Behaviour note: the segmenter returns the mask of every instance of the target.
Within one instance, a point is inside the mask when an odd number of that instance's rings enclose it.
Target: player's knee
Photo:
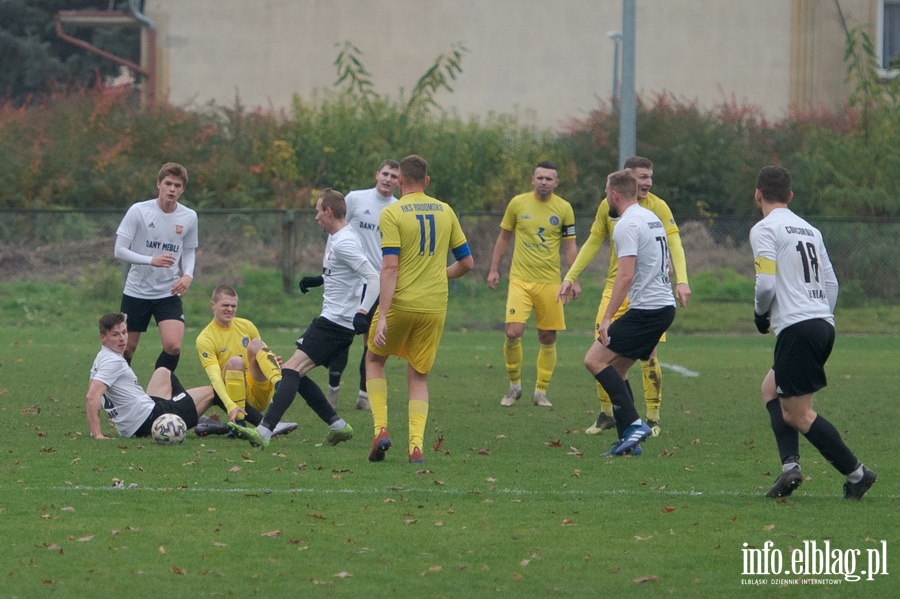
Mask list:
[[[262,341],[261,339],[253,339],[248,343],[247,348],[248,353],[250,356],[254,356],[261,350],[265,349],[266,345]]]
[[[244,362],[242,358],[238,356],[234,356],[227,361],[225,365],[225,370],[244,370]]]

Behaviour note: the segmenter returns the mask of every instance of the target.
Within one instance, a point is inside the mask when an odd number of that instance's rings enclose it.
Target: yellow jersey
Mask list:
[[[448,284],[446,272],[448,251],[467,246],[467,241],[454,211],[448,204],[419,192],[404,195],[398,201],[383,209],[379,225],[382,235],[382,255],[398,254],[398,270],[396,287],[391,306],[401,310],[416,312],[444,312],[447,306]]]
[[[243,357],[245,373],[250,368],[246,348],[251,340],[261,338],[257,328],[250,320],[234,317],[230,328],[222,328],[212,320],[201,332],[196,339],[196,346],[201,363],[214,389],[230,412],[236,406],[228,394],[222,376],[223,367],[232,357],[239,356]]]
[[[500,224],[501,229],[513,232],[515,236],[513,255],[510,270],[510,279],[524,282],[560,284],[560,256],[559,251],[562,240],[575,237],[575,220],[573,208],[566,200],[554,194],[546,201],[539,200],[532,191],[515,196],[509,203]]]

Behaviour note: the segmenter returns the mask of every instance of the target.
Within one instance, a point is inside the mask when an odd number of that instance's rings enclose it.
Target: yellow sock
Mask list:
[[[657,358],[652,358],[649,360],[640,362],[641,366],[643,385],[646,407],[646,416],[648,420],[659,421],[659,417],[662,392],[662,388],[661,369]]]
[[[506,338],[504,349],[504,354],[508,378],[511,384],[520,384],[521,369],[523,358],[522,342],[521,338],[512,339]]]
[[[274,385],[282,379],[281,368],[279,367],[275,354],[267,347],[265,347],[256,353],[255,359],[267,380]]]
[[[244,409],[246,402],[246,384],[244,372],[237,370],[226,370],[224,376],[226,391],[233,402],[239,407]]]
[[[388,424],[387,389],[386,379],[382,378],[377,378],[373,379],[367,379],[367,388],[369,396],[369,400],[374,424],[374,436],[377,436],[382,428],[387,428]]]
[[[603,387],[598,382],[596,385],[597,389],[597,393],[600,405],[600,411],[610,417],[613,417],[613,409],[611,399]]]
[[[549,344],[540,344],[537,360],[537,374],[535,392],[542,392],[546,393],[557,362],[557,353],[556,342]]]
[[[421,400],[410,399],[408,403],[409,423],[409,453],[412,453],[414,447],[418,447],[422,450],[424,443],[424,434],[426,426],[429,407],[429,402]]]

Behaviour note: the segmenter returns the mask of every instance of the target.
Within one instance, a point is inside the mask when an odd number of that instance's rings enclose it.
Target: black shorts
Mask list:
[[[296,342],[296,347],[307,355],[317,365],[327,365],[333,356],[338,355],[351,345],[355,336],[355,331],[338,325],[320,316],[315,318],[303,334]]]
[[[648,360],[660,339],[673,322],[677,310],[673,305],[658,309],[638,309],[630,308],[619,318],[612,322],[608,330],[609,340],[608,348],[617,354],[635,360]]]
[[[158,417],[164,414],[175,414],[183,419],[188,429],[192,429],[197,425],[199,418],[193,399],[186,391],[175,396],[171,400],[152,396],[150,397],[155,403],[153,410],[149,416],[134,434],[133,437],[149,437],[151,433],[152,424]]]
[[[147,331],[151,316],[155,318],[157,325],[163,320],[178,320],[184,323],[184,314],[181,297],[174,296],[158,299],[142,299],[123,295],[120,310],[127,315],[127,332],[138,332],[142,333]]]
[[[827,381],[824,366],[832,350],[835,338],[835,327],[823,319],[811,319],[790,325],[779,333],[776,341],[773,367],[778,397],[795,397],[813,393],[827,386]]]

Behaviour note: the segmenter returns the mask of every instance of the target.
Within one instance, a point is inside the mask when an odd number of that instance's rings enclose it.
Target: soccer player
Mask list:
[[[162,350],[156,361],[156,368],[164,367],[174,372],[178,364],[185,328],[182,298],[192,283],[198,237],[198,221],[196,212],[178,202],[188,182],[188,171],[180,164],[166,163],[158,173],[157,184],[159,196],[155,199],[135,203],[128,210],[116,231],[115,257],[131,265],[125,283],[120,309],[127,315],[128,341],[123,357],[130,364],[143,332],[147,330],[151,315],[155,320],[161,336]]]
[[[680,306],[686,306],[691,294],[687,274],[685,256],[678,228],[671,211],[666,202],[649,191],[652,185],[653,163],[645,157],[634,156],[627,159],[624,166],[632,171],[638,182],[637,196],[638,204],[654,213],[664,225],[671,263],[676,278],[675,294]],[[588,238],[582,247],[574,263],[564,278],[573,284],[601,248],[605,239],[610,238],[610,258],[606,283],[596,317],[596,327],[599,327],[610,301],[617,270],[617,256],[612,240],[612,233],[616,225],[616,220],[610,216],[608,199],[604,199],[599,206]],[[648,359],[640,361],[642,373],[647,423],[651,427],[652,437],[660,434],[660,408],[662,396],[662,373],[659,365],[656,347]],[[600,402],[600,413],[594,423],[584,430],[588,434],[598,434],[615,426],[612,411],[612,404],[602,385],[597,383],[597,391]],[[627,297],[612,319],[622,316],[629,307]],[[665,334],[662,335],[661,342],[665,342]]]
[[[181,417],[189,429],[197,425],[198,419],[213,403],[214,393],[211,385],[185,390],[172,372],[165,368],[156,369],[145,391],[138,383],[137,377],[124,357],[129,337],[126,322],[126,315],[122,313],[110,313],[102,316],[99,321],[99,338],[102,346],[93,363],[90,374],[90,383],[86,396],[86,419],[91,437],[98,440],[111,439],[103,434],[98,414],[101,406],[106,412],[121,437],[150,437],[153,422],[162,414],[175,414]]]
[[[229,421],[241,423],[244,418],[254,424],[260,424],[262,417],[261,413],[269,405],[276,383],[281,380],[281,360],[263,342],[256,326],[249,320],[237,317],[238,303],[238,293],[230,286],[220,285],[214,290],[210,302],[213,319],[196,338],[196,347],[202,365],[228,416]],[[195,430],[198,435],[221,434],[228,432],[227,424],[203,417]],[[285,434],[297,428],[297,423],[280,421],[273,434]]]
[[[433,365],[444,327],[448,293],[448,279],[459,278],[473,268],[474,262],[465,237],[456,215],[449,205],[423,193],[429,182],[427,163],[420,155],[410,155],[400,162],[400,200],[383,210],[380,220],[383,258],[380,301],[374,317],[375,329],[369,337],[366,362],[367,384],[375,433],[368,461],[383,461],[391,443],[388,431],[387,386],[384,367],[388,357],[394,355],[407,361],[409,442],[408,455],[410,463],[424,463],[422,450],[429,405],[427,377]],[[452,251],[455,261],[447,267],[447,251]]]
[[[280,382],[260,425],[256,427],[245,427],[231,421],[228,425],[238,436],[261,448],[267,446],[276,426],[292,403],[296,394],[300,393],[308,404],[330,428],[324,443],[334,445],[352,438],[353,428],[340,417],[328,401],[319,386],[306,375],[312,368],[329,363],[332,358],[350,346],[355,335],[364,333],[367,326],[366,315],[379,293],[379,275],[365,257],[359,238],[355,230],[346,223],[346,203],[342,194],[329,188],[321,192],[316,204],[316,220],[328,236],[323,262],[324,289],[322,310],[296,342],[296,351],[282,366]]]
[[[521,373],[523,359],[522,336],[531,312],[535,312],[540,346],[536,363],[537,372],[533,402],[537,406],[553,406],[547,397],[547,390],[557,362],[556,331],[565,330],[564,306],[557,297],[560,281],[559,246],[564,245],[567,266],[571,266],[577,254],[574,212],[570,204],[553,192],[559,183],[557,166],[553,162],[545,161],[537,165],[531,179],[534,190],[516,196],[509,202],[500,225],[500,231],[494,247],[487,282],[490,289],[496,289],[500,278],[498,267],[514,233],[515,243],[510,270],[506,312],[504,355],[509,383],[509,388],[501,400],[501,406],[511,407],[522,394]],[[581,293],[577,281],[574,287],[575,298]]]
[[[845,477],[844,500],[860,500],[876,480],[876,473],[862,465],[842,439],[838,430],[812,407],[814,393],[827,385],[824,366],[832,350],[835,334],[833,313],[838,294],[838,283],[819,230],[787,208],[793,197],[791,175],[785,168],[767,165],[758,174],[754,199],[763,218],[751,229],[750,238],[756,273],[754,319],[760,333],[766,334],[771,327],[776,336],[773,365],[764,378],[761,389],[782,462],[782,472],[766,496],[772,498],[789,496],[803,481],[799,460],[799,432]]]
[[[630,168],[608,175],[606,194],[610,217],[619,220],[612,234],[618,265],[609,302],[597,328],[597,338],[585,356],[585,365],[611,399],[618,439],[604,456],[639,455],[641,442],[651,435],[651,428],[642,421],[634,405],[634,398],[626,374],[635,361],[649,358],[662,335],[673,322],[676,308],[669,275],[669,256],[665,227],[655,214],[638,204],[638,182]],[[566,299],[573,295],[573,283],[567,278],[560,287],[560,297]],[[627,296],[630,301],[629,306],[622,316],[612,321]]]
[[[366,258],[375,269],[380,272],[382,263],[381,242],[379,219],[381,212],[385,207],[397,201],[394,192],[398,188],[399,164],[396,160],[387,159],[381,164],[375,174],[376,187],[368,189],[351,191],[345,198],[347,205],[346,222],[356,230],[362,243]],[[340,381],[347,364],[349,355],[349,347],[343,353],[333,358],[329,365],[329,384],[326,396],[329,402],[337,409]],[[359,366],[360,383],[358,395],[355,406],[356,410],[370,410],[370,405],[365,380],[365,356],[367,352],[366,344],[368,333],[368,326],[363,338],[363,352]],[[323,285],[323,276],[303,277],[300,282],[300,291],[305,294],[309,288]],[[378,304],[377,300],[367,315],[367,321],[371,323],[374,311]]]

